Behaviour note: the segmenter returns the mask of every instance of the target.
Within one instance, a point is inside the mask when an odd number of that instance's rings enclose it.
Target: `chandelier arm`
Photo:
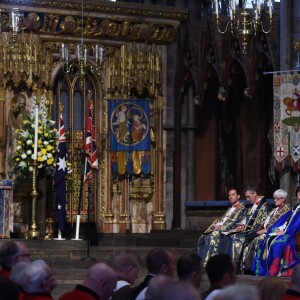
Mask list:
[[[222,31],[219,27],[219,22],[217,18],[217,26],[216,26],[219,33],[223,34],[227,32],[229,25],[232,24],[232,21],[227,22],[226,26],[225,27],[224,31]]]
[[[269,29],[267,30],[264,29],[263,24],[261,24],[261,29],[263,33],[267,34],[271,32],[272,28],[272,22],[270,19],[270,22]]]

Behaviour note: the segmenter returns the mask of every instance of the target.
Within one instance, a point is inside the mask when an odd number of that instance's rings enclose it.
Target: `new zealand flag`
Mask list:
[[[59,141],[57,159],[56,163],[55,182],[55,188],[57,196],[57,203],[58,207],[57,214],[58,228],[61,232],[65,230],[66,208],[66,185],[67,165],[67,153],[65,135],[65,131],[63,122],[62,113],[59,118]]]

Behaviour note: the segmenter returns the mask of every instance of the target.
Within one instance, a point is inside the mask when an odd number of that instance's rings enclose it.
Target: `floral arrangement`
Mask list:
[[[16,153],[14,157],[14,166],[13,173],[18,177],[23,177],[27,176],[29,172],[32,172],[33,168],[34,145],[35,127],[35,115],[33,111],[25,115],[23,122],[23,128],[16,130]],[[42,110],[39,116],[38,127],[37,154],[37,169],[45,168],[46,173],[52,175],[55,173],[58,139],[58,133],[55,125],[55,121],[48,120],[42,116]]]

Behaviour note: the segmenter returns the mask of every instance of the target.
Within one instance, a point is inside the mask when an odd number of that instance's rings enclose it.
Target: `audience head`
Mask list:
[[[16,283],[21,286],[23,276],[23,272],[26,266],[30,264],[30,262],[28,261],[22,261],[16,264],[12,267],[10,275],[10,279]]]
[[[172,277],[174,276],[175,267],[174,262],[174,258],[172,250],[167,248],[155,248],[151,250],[150,250],[147,256],[146,260],[148,272],[151,274],[157,275],[159,274],[166,275]]]
[[[225,289],[220,290],[220,294],[219,292],[214,299],[215,300],[260,300],[259,293],[257,287],[252,285],[244,284],[235,284],[230,286],[223,288]]]
[[[187,281],[191,283],[195,288],[199,288],[202,278],[202,263],[200,258],[198,254],[196,253],[187,253],[180,257],[178,261],[177,262],[177,271],[178,277],[180,281]]]
[[[17,284],[11,280],[5,277],[1,277],[0,280],[0,300],[18,300],[19,296],[19,289]]]
[[[154,276],[150,281],[147,288],[145,296],[145,300],[160,300],[162,297],[162,293],[165,288],[168,287],[168,286],[170,282],[174,282],[172,278],[166,275],[156,275],[158,276]]]
[[[139,264],[137,258],[134,254],[130,253],[124,253],[117,255],[114,259],[113,264],[113,268],[118,278],[118,280],[124,280],[130,283],[130,284],[134,284],[134,283],[138,276],[139,270]]]
[[[98,295],[101,300],[107,300],[112,296],[114,289],[116,285],[117,277],[113,268],[108,265],[104,263],[97,263],[88,269],[84,283],[84,287],[85,286],[92,290]]]
[[[2,244],[2,245],[0,249],[0,264],[2,268],[10,270],[15,264],[21,261],[30,261],[31,256],[26,246],[23,242],[17,241],[9,241]]]
[[[180,282],[171,282],[167,284],[164,287],[162,291],[161,298],[159,299],[164,300],[199,300],[201,299],[199,291],[192,285],[191,284],[187,282],[183,282],[179,281]]]
[[[57,285],[57,282],[54,274],[51,269],[45,261],[41,260],[35,260],[29,264],[25,267],[22,273],[22,278],[20,279],[20,283],[25,293],[45,293],[50,294],[54,290]]]
[[[236,188],[232,188],[230,189],[229,189],[228,193],[228,197],[231,204],[233,205],[238,202],[240,198],[240,194],[238,190]]]
[[[258,193],[258,191],[256,187],[254,186],[247,186],[244,190],[245,196],[247,201],[249,201],[252,205],[256,203],[259,198]]]
[[[207,263],[205,268],[208,276],[208,278],[211,284],[214,284],[219,286],[222,287],[235,283],[236,278],[235,271],[235,267],[230,256],[226,254],[219,254],[210,258]]]
[[[274,276],[270,276],[264,278],[259,282],[258,287],[261,299],[262,300],[280,300],[285,293],[287,287],[285,281],[280,277]]]

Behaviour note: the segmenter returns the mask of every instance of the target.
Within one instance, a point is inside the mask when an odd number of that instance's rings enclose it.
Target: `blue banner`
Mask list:
[[[111,151],[115,152],[122,151],[149,151],[150,147],[149,101],[147,100],[131,100],[127,99],[125,100],[109,100],[108,110],[109,114],[110,130]]]

